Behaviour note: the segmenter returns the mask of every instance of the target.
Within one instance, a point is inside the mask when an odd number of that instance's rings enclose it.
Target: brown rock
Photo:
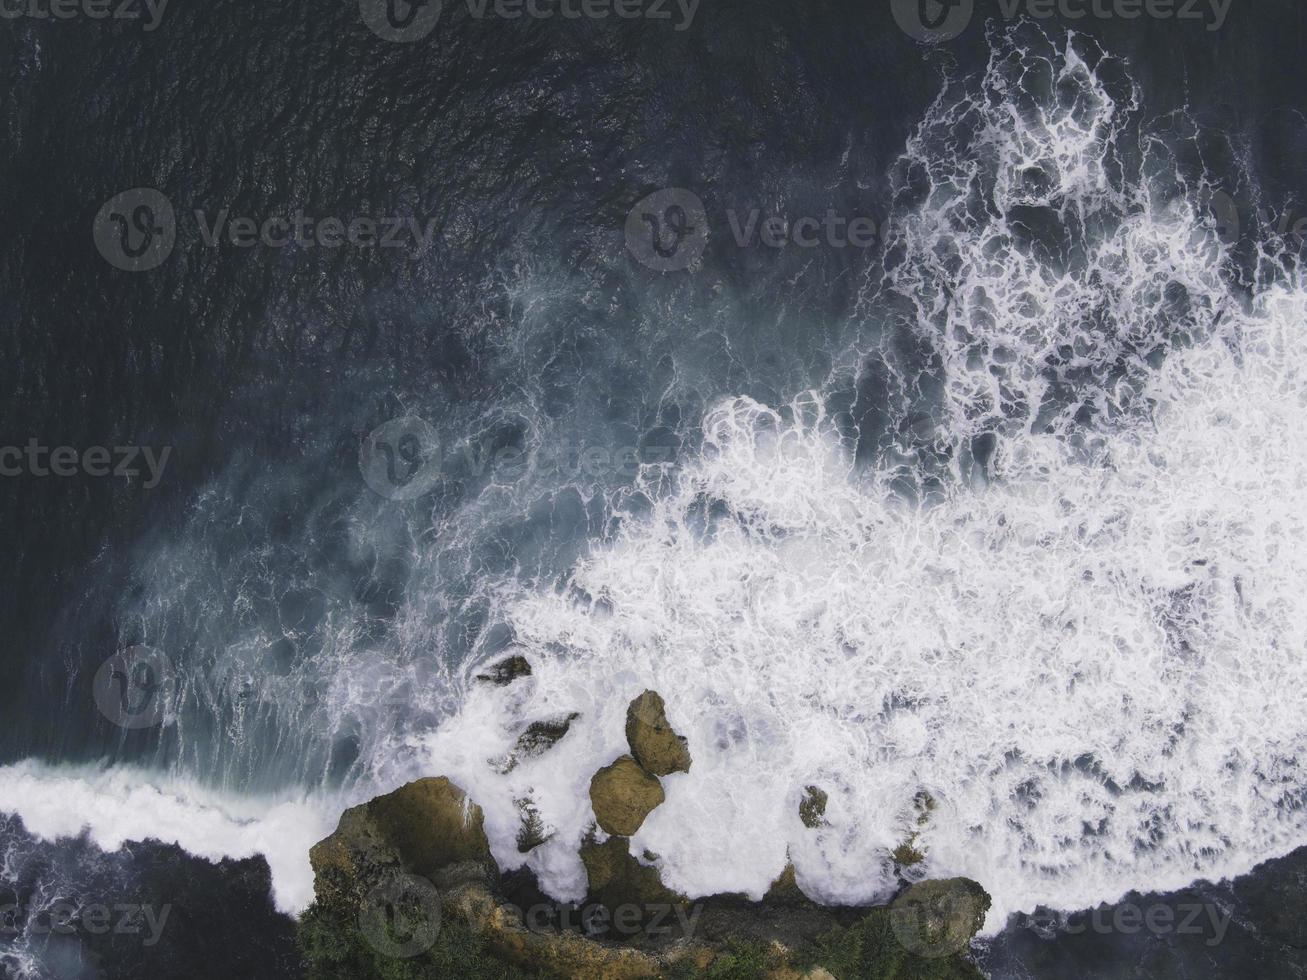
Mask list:
[[[692,762],[686,739],[676,734],[667,721],[664,700],[655,691],[646,691],[629,704],[626,725],[626,737],[636,760],[649,772],[657,776],[663,776],[676,772],[688,772]]]
[[[443,777],[421,779],[344,812],[334,833],[310,849],[310,859],[315,875],[315,892],[321,900],[333,890],[333,882],[349,882],[353,888],[365,888],[382,870],[399,867],[407,872],[430,878],[446,866],[469,861],[494,867],[483,823],[482,812],[459,787]]]
[[[683,903],[686,899],[664,886],[656,869],[640,863],[629,851],[629,841],[621,837],[611,837],[602,844],[596,842],[592,834],[581,843],[580,856],[587,872],[588,888],[587,899],[601,903],[612,910],[620,906],[634,906],[643,909],[656,906],[669,906]]]
[[[600,827],[608,834],[628,837],[636,833],[649,812],[664,801],[665,796],[659,781],[643,769],[631,755],[619,757],[614,763],[596,773],[591,782],[590,795],[593,809]]]

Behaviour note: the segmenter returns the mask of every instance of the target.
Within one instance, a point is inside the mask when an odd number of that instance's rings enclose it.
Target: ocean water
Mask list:
[[[885,902],[900,885],[890,854],[916,827],[920,792],[937,803],[919,832],[916,877],[971,876],[994,897],[977,950],[992,976],[1080,976],[1127,942],[1116,931],[1066,959],[1066,928],[1027,929],[1028,918],[1193,889],[1237,919],[1222,969],[1302,969],[1253,901],[1218,885],[1307,845],[1301,768],[1307,640],[1307,295],[1293,226],[1307,145],[1288,51],[1304,22],[1283,4],[1209,32],[1198,26],[984,21],[954,44],[918,45],[884,11],[719,5],[684,33],[643,24],[491,24],[455,12],[420,46],[381,43],[345,8],[322,15],[220,4],[178,12],[154,34],[22,23],[4,42],[10,63],[6,202],[27,231],[4,251],[12,367],[5,443],[172,446],[173,463],[158,484],[23,479],[0,487],[12,525],[0,742],[0,812],[18,816],[2,836],[0,895],[30,904],[87,890],[87,867],[150,839],[210,861],[266,859],[274,908],[294,915],[313,897],[307,853],[346,807],[422,775],[448,774],[481,805],[502,867],[528,866],[557,900],[581,898],[589,777],[622,750],[626,704],[645,687],[660,691],[695,760],[634,838],[670,885],[688,894],[763,893],[790,859],[806,892],[828,903]],[[192,212],[399,214],[434,223],[431,247],[414,252],[209,247]],[[158,186],[180,215],[175,252],[159,270],[125,276],[94,252],[91,218],[116,191]],[[641,266],[625,228],[631,206],[662,187],[699,201],[709,233],[691,267],[662,273]],[[824,215],[871,217],[878,237],[870,248],[739,245],[742,214]],[[0,941],[0,964],[17,977],[113,975],[85,950],[51,946],[29,924]],[[505,772],[502,761],[528,724],[577,714],[558,746]],[[521,799],[532,800],[553,837],[525,857],[515,845]],[[474,680],[487,664],[515,653],[531,661],[532,677],[501,689]],[[814,834],[797,817],[808,784],[828,791],[827,826]],[[417,432],[423,465],[396,481],[394,455]],[[158,708],[145,725],[122,724],[131,693]],[[111,84],[73,75],[86,62]]]

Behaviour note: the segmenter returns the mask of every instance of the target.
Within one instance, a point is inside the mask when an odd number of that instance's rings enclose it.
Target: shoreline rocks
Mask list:
[[[335,832],[313,847],[310,856],[315,876],[315,902],[301,919],[300,936],[312,977],[526,980],[530,978],[594,978],[598,980],[687,980],[710,976],[724,980],[854,980],[858,978],[981,978],[965,953],[991,902],[979,884],[962,878],[920,881],[905,890],[890,907],[840,908],[820,906],[801,892],[793,864],[788,864],[760,903],[734,894],[692,900],[663,885],[653,854],[633,855],[630,838],[666,796],[658,776],[690,770],[689,744],[667,724],[663,700],[648,690],[629,705],[626,734],[630,750],[592,776],[590,794],[595,820],[577,853],[586,874],[586,895],[580,904],[556,902],[543,893],[529,868],[502,873],[491,856],[481,808],[444,776],[421,779],[344,812]],[[526,798],[514,801],[523,815],[517,847],[523,854],[553,836],[533,803]],[[815,785],[805,788],[798,815],[809,828],[824,826],[827,794]],[[562,738],[575,715],[548,732]]]
[[[649,813],[664,801],[665,795],[659,780],[646,772],[632,756],[625,754],[595,774],[590,784],[590,799],[599,827],[609,834],[627,837],[636,834]]]

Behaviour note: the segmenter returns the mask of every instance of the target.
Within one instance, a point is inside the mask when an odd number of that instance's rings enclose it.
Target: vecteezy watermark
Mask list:
[[[377,494],[391,500],[411,500],[423,495],[433,488],[441,476],[441,448],[439,438],[433,427],[421,418],[410,416],[390,420],[371,432],[363,441],[360,448],[359,464],[365,483]]]
[[[710,222],[702,198],[685,188],[666,188],[643,197],[628,213],[624,228],[627,249],[639,264],[658,272],[679,271],[696,267],[704,252],[710,235]],[[773,249],[855,248],[868,249],[885,240],[889,230],[888,220],[880,223],[865,215],[846,216],[829,207],[822,216],[764,213],[759,207],[746,210],[728,208],[724,215],[735,244],[742,249],[761,245]]]
[[[890,927],[903,948],[920,957],[930,959],[953,955],[967,946],[978,922],[982,906],[976,894],[965,891],[945,891],[922,897],[911,890],[892,902],[890,910]]]
[[[41,444],[37,438],[31,438],[25,446],[0,446],[0,477],[30,476],[35,477],[55,476],[65,478],[82,474],[93,477],[118,477],[130,479],[143,475],[137,463],[138,459],[144,462],[149,474],[142,487],[153,490],[160,483],[173,447],[162,447],[157,456],[153,447],[121,446],[93,446],[83,450],[68,446],[48,447]]]
[[[213,211],[195,208],[192,212],[200,240],[205,247],[278,248],[289,246],[304,248],[404,249],[416,256],[428,252],[434,239],[437,219],[422,221],[412,216],[316,216],[306,214],[303,208],[261,216],[233,216],[228,207]],[[136,188],[117,194],[101,207],[93,223],[93,237],[98,251],[113,267],[138,273],[156,268],[169,258],[178,240],[178,219],[172,202],[156,188]]]
[[[1234,0],[997,0],[1001,16],[1008,22],[1021,15],[1042,21],[1058,17],[1073,22],[1088,18],[1100,20],[1134,20],[1145,17],[1156,20],[1205,21],[1207,31],[1218,31],[1224,24]],[[961,34],[971,22],[975,11],[974,0],[891,0],[893,16],[902,30],[918,41],[933,43],[951,40]]]
[[[1205,945],[1212,947],[1222,943],[1232,919],[1232,913],[1212,903],[1157,903],[1144,907],[1130,901],[1113,906],[1102,906],[1091,911],[1068,913],[1043,910],[1018,917],[1017,925],[1029,929],[1050,940],[1060,934],[1078,935],[1091,932],[1102,935],[1118,934],[1133,935],[1145,931],[1155,936],[1203,936]]]
[[[567,480],[603,479],[607,477],[634,478],[644,466],[660,466],[674,462],[676,446],[651,444],[617,447],[553,444],[530,450],[509,445],[488,453],[466,442],[446,452],[435,429],[421,417],[407,416],[390,420],[369,433],[360,444],[359,469],[367,486],[379,495],[391,500],[411,500],[426,494],[445,476],[475,479],[487,476],[500,483],[519,480],[529,473],[548,474]]]
[[[539,903],[529,906],[506,903],[499,907],[506,911],[517,926],[533,933],[550,934],[561,932],[573,932],[597,939],[655,937],[676,935],[681,938],[693,938],[704,910],[702,904],[636,903],[623,903],[611,906],[596,901],[581,905],[566,903]]]
[[[174,701],[177,687],[177,674],[169,657],[161,651],[148,646],[132,645],[114,654],[100,665],[93,679],[93,698],[102,715],[119,727],[130,730],[144,729],[158,726],[167,719]]]
[[[950,40],[960,35],[970,23],[974,13],[974,0],[891,0],[892,14],[899,27],[910,36],[919,41],[933,43]]]
[[[90,935],[146,935],[141,944],[148,948],[156,945],[161,937],[172,908],[171,903],[156,907],[150,905],[125,903],[112,904],[58,901],[39,909],[27,909],[16,903],[0,904],[0,935],[73,935],[81,932]]]
[[[708,221],[702,200],[693,192],[683,188],[664,188],[642,198],[628,213],[625,225],[626,246],[639,263],[659,273],[684,270],[697,264],[707,245],[709,234]]]
[[[524,18],[539,20],[556,19],[573,20],[640,19],[654,21],[675,21],[673,29],[679,32],[689,29],[701,0],[464,0],[468,15],[475,19],[491,18],[513,20]],[[442,11],[442,0],[359,0],[361,17],[369,29],[383,40],[410,43],[423,39],[434,29]]]
[[[359,929],[366,941],[381,955],[396,958],[409,958],[423,954],[435,944],[441,928],[441,898],[439,892],[429,880],[415,875],[391,872],[363,898],[359,912]]]
[[[77,19],[131,21],[146,20],[142,31],[151,32],[158,28],[170,0],[0,0],[0,19],[65,20]]]

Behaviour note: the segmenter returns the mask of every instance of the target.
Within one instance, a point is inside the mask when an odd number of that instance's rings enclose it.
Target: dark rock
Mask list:
[[[533,723],[519,736],[514,753],[520,758],[528,758],[538,756],[551,748],[569,732],[571,723],[581,716],[575,712],[561,718]]]
[[[531,676],[532,670],[528,661],[520,655],[515,655],[494,663],[485,673],[476,675],[476,680],[492,684],[496,686],[506,686],[522,676]]]

